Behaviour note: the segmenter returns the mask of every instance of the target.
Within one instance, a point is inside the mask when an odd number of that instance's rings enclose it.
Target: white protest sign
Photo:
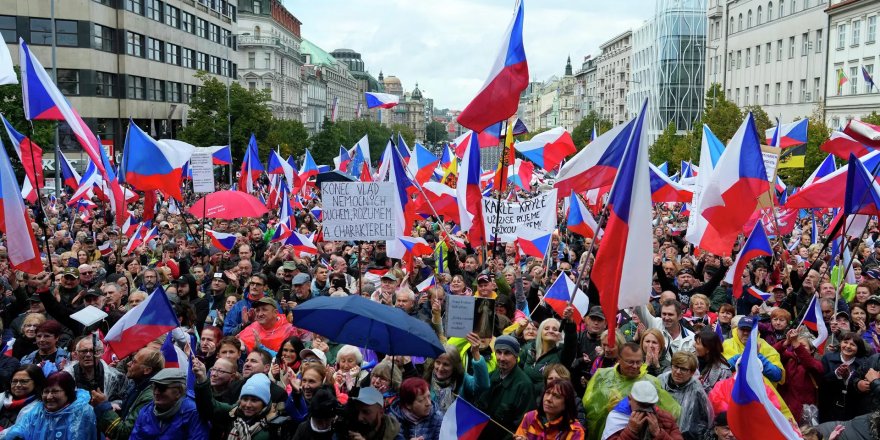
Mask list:
[[[394,194],[396,188],[394,182],[324,182],[321,186],[323,209],[322,219],[324,239],[330,241],[374,241],[395,239]]]
[[[190,168],[192,173],[193,189],[195,193],[211,193],[215,191],[215,187],[212,156],[211,152],[201,148],[194,151],[190,159]]]
[[[519,202],[510,202],[502,200],[499,211],[497,198],[482,198],[484,225],[488,241],[493,241],[496,233],[496,225],[500,242],[514,242],[520,234],[519,228],[525,227],[544,232],[552,232],[557,227],[557,189],[541,193],[533,198]]]
[[[475,299],[473,296],[451,295],[447,297],[447,317],[446,334],[450,337],[465,337],[474,329],[474,317]]]

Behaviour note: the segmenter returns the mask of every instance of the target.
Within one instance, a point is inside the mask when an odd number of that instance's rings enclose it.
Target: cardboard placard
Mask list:
[[[323,209],[322,219],[324,238],[329,241],[368,241],[395,240],[394,192],[396,188],[394,182],[324,182],[321,186]]]

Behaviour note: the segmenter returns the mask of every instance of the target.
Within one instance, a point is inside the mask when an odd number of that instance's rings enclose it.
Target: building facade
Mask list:
[[[858,119],[880,109],[880,90],[866,79],[864,73],[872,79],[876,78],[880,54],[880,46],[877,42],[878,15],[880,15],[880,1],[851,0],[847,1],[833,0],[827,10],[830,27],[825,92],[826,99],[825,112],[826,124],[833,129],[842,129],[850,120]]]
[[[365,69],[365,64],[361,57],[361,54],[351,49],[336,49],[329,54],[347,65],[351,74],[357,82],[358,94],[358,101],[355,117],[373,120],[378,119],[378,111],[375,109],[367,109],[366,105],[365,96],[365,92],[381,92],[385,89],[383,85]]]
[[[327,105],[326,114],[331,118],[336,105],[336,120],[354,120],[357,109],[357,104],[360,100],[358,90],[358,82],[349,71],[348,64],[338,60],[316,45],[308,40],[303,40],[301,48],[306,64],[313,65],[321,72],[321,76],[327,85]]]
[[[202,82],[193,76],[198,71],[205,71],[226,83],[237,76],[238,65],[232,37],[237,18],[237,2],[198,0],[128,0],[116,2],[108,0],[70,0],[56,3],[55,15],[57,80],[59,87],[91,128],[106,143],[112,143],[120,153],[129,117],[156,137],[174,137],[181,128],[190,99]],[[17,38],[21,36],[46,68],[51,72],[52,25],[49,2],[22,0],[0,0],[0,31],[11,52],[15,64],[19,64]],[[60,142],[62,149],[79,150],[78,143],[62,123]]]
[[[303,66],[303,57],[300,52],[301,36],[301,22],[277,0],[254,0],[240,4],[236,38],[239,53],[243,62],[239,69],[240,81],[243,86],[251,90],[264,89],[270,92],[270,100],[269,104],[275,118],[297,120],[302,121],[303,115],[301,66]]]
[[[727,98],[741,107],[760,104],[771,118],[775,117],[785,122],[811,115],[819,103],[825,101],[826,55],[828,39],[826,1],[815,0],[709,0],[708,16],[709,22],[709,44],[707,48],[707,84],[718,82],[726,94]]]
[[[585,56],[580,68],[574,74],[576,83],[575,90],[575,105],[579,112],[576,118],[579,122],[593,111],[597,111],[598,107],[597,94],[597,58],[588,55]]]
[[[328,98],[328,83],[323,77],[323,72],[316,66],[311,64],[307,64],[302,67],[302,95],[304,115],[302,121],[311,136],[322,130],[325,117],[329,117],[328,108],[329,103]]]
[[[632,50],[632,31],[628,30],[607,41],[600,46],[601,52],[597,64],[597,93],[599,109],[603,118],[610,121],[615,125],[624,123],[629,117],[626,107],[626,99],[630,81],[630,57]]]
[[[393,75],[383,76],[380,71],[380,80],[383,82],[385,93],[393,94],[400,97],[399,104],[392,108],[381,112],[381,117],[380,121],[387,126],[395,124],[401,124],[407,126],[414,132],[416,141],[424,142],[426,135],[426,105],[425,98],[417,84],[412,92],[405,92],[401,80],[397,77]]]

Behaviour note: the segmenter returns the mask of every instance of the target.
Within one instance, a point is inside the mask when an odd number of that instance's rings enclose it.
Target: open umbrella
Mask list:
[[[307,330],[326,337],[334,342],[348,344],[391,355],[435,357],[445,352],[435,332],[428,324],[410,316],[400,309],[377,303],[356,295],[344,297],[319,297],[308,300],[293,309],[293,322],[296,327]]]
[[[229,220],[247,217],[251,218],[259,217],[268,212],[267,208],[260,200],[253,196],[244,192],[238,191],[225,190],[209,194],[195,202],[188,212],[196,217],[216,218]]]

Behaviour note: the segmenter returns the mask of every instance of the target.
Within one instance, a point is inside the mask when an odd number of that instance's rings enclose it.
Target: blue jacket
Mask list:
[[[194,400],[188,397],[183,397],[183,401],[178,412],[170,422],[164,423],[160,422],[154,414],[154,403],[152,402],[143,408],[138,416],[131,434],[130,439],[135,440],[139,439],[150,440],[176,440],[180,439],[195,440],[207,440],[209,431],[207,424],[200,418]]]
[[[241,320],[242,310],[251,308],[251,302],[245,294],[245,297],[238,301],[226,315],[223,326],[223,336],[237,335],[238,331],[238,327],[242,324]]]
[[[399,400],[390,408],[391,415],[395,416],[400,423],[400,434],[406,439],[411,439],[420,437],[425,440],[439,440],[441,426],[444,416],[439,412],[437,408],[432,408],[432,413],[423,420],[416,423],[411,421],[403,414],[403,410],[399,405]]]
[[[3,433],[7,439],[21,438],[27,440],[36,439],[69,440],[96,440],[98,436],[95,413],[89,404],[90,396],[89,392],[82,389],[76,389],[76,400],[66,407],[53,413],[46,412],[42,402],[36,403],[32,408],[19,415],[15,424]]]
[[[64,368],[57,368],[57,365],[61,363],[65,363],[69,362],[69,354],[64,348],[58,347],[57,349],[56,360],[55,364],[58,371],[60,371]],[[21,360],[21,365],[33,364],[37,354],[38,350],[24,356]]]

